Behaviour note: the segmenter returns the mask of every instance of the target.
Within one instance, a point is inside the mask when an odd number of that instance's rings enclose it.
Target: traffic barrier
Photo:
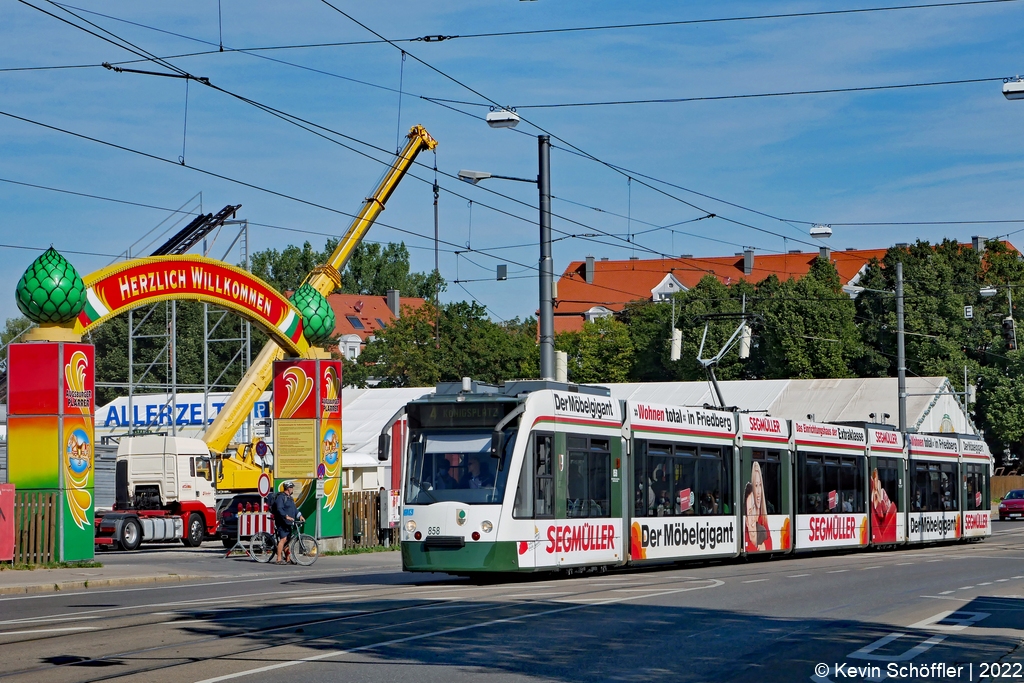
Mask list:
[[[243,537],[248,537],[260,532],[274,533],[275,529],[273,515],[268,512],[242,512],[238,514],[238,527],[239,541]]]

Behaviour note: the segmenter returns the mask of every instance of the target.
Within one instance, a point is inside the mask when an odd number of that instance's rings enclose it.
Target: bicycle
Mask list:
[[[288,537],[285,547],[285,556],[293,562],[302,566],[309,566],[313,564],[319,555],[319,545],[315,538],[302,532],[305,520],[293,525]],[[258,532],[250,538],[250,554],[257,561],[263,563],[269,562],[276,554],[276,537],[268,532]]]

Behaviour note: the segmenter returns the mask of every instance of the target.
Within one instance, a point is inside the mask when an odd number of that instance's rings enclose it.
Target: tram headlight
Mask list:
[[[417,526],[414,520],[411,519],[406,522],[405,527],[408,533],[412,533],[416,530]]]
[[[486,520],[481,523],[481,530],[485,533],[490,533],[493,529],[493,524],[489,521]]]

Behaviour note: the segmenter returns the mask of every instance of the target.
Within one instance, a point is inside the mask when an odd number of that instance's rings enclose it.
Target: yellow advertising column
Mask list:
[[[318,532],[326,550],[340,549],[343,535],[341,460],[341,361],[326,359],[296,359],[276,362],[274,366],[273,395],[274,417],[274,465],[275,487],[279,490],[285,481],[293,482],[296,488],[293,494],[296,504],[307,520],[306,533]]]

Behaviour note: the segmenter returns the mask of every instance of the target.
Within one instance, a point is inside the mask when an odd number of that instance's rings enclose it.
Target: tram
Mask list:
[[[733,410],[613,400],[606,388],[541,381],[510,382],[501,387],[468,382],[438,385],[435,393],[407,404],[403,412],[409,424],[403,465],[402,554],[404,570],[460,573],[562,570],[568,573],[628,565],[889,546],[982,538],[992,533],[988,505],[992,459],[984,442],[971,436],[904,434],[883,425],[818,423]],[[390,449],[382,437],[382,454]]]

